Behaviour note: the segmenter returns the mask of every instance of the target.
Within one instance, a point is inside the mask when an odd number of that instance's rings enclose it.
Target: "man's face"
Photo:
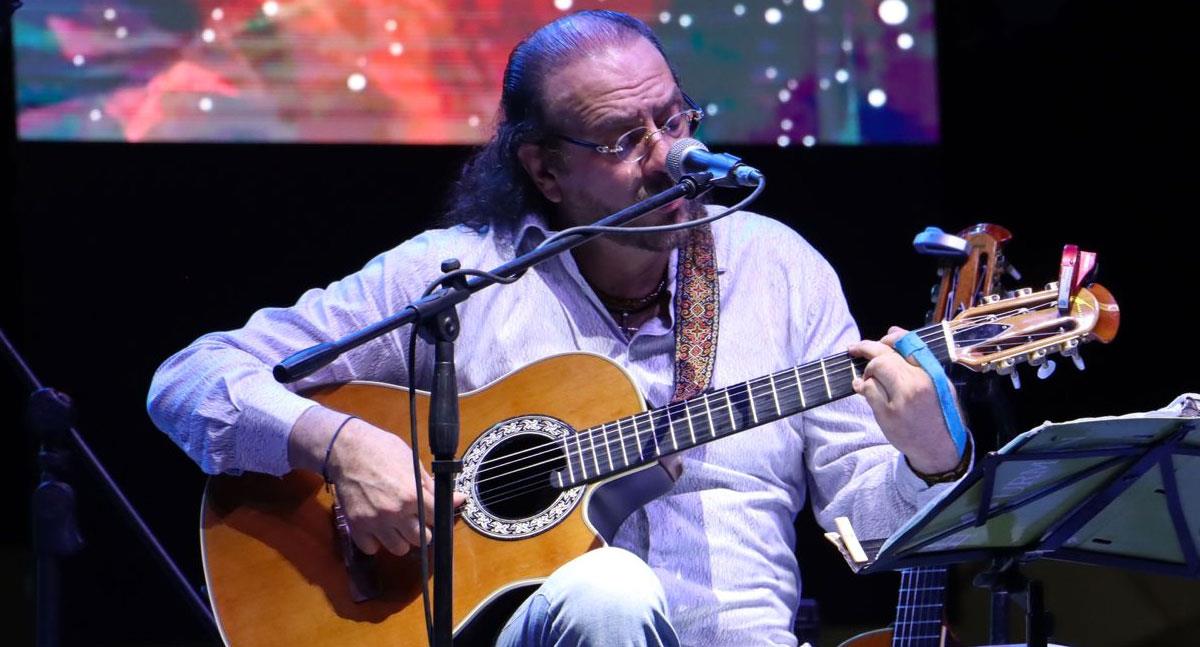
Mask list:
[[[604,49],[600,54],[582,57],[547,77],[543,92],[551,130],[578,139],[611,145],[623,134],[638,126],[656,130],[670,117],[688,108],[663,56],[646,39],[638,38]],[[559,224],[564,227],[593,223],[600,218],[673,186],[664,163],[673,139],[662,132],[654,137],[650,152],[640,161],[629,162],[566,142],[556,144],[560,152],[541,150],[546,166],[537,185],[558,208]],[[634,222],[640,226],[680,222],[703,216],[703,206],[693,200],[678,200]],[[611,237],[615,242],[643,249],[668,250],[678,246],[687,234],[682,232]]]

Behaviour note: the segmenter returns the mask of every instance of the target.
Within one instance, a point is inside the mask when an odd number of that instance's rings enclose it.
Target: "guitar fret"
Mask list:
[[[850,363],[850,368],[852,379],[857,379],[859,376],[857,372],[855,363],[855,359],[851,358]]]
[[[705,407],[705,411],[710,431],[710,435],[715,439],[717,434],[714,422],[713,422],[711,410],[708,399],[708,394],[703,394],[703,400]]]
[[[772,395],[775,408],[778,416],[782,416],[782,411],[780,405],[774,379],[774,374],[770,374],[768,377]]]
[[[645,458],[642,444],[640,438],[640,431],[637,422],[637,414],[631,417],[635,435],[635,441],[638,448],[638,453],[639,461]]]
[[[581,470],[583,474],[583,479],[585,480],[589,478],[586,470],[586,462],[584,458],[582,442],[582,433],[577,432],[574,436],[577,446],[577,452],[579,459]]]
[[[564,435],[562,438],[565,458],[568,469],[569,480],[573,483],[575,479],[568,442],[568,436]],[[561,472],[559,485],[562,486],[561,477]]]
[[[651,435],[654,443],[655,457],[661,457],[661,450],[659,445],[657,429],[656,430],[653,417],[653,413],[649,413],[648,417],[651,427]]]
[[[752,390],[752,382],[746,382],[745,384],[753,422],[756,426],[758,423],[758,418]]]
[[[697,444],[697,441],[692,420],[688,401],[684,401],[684,410],[691,440],[693,445]]]
[[[629,461],[626,449],[626,445],[622,430],[621,429],[622,420],[617,420],[617,428],[623,462],[625,467],[629,467]]]
[[[595,447],[594,437],[595,433],[593,429],[589,433],[589,441],[591,445],[593,456],[593,461],[595,466],[596,472],[596,476],[599,476],[601,473],[601,469],[598,462],[598,454]]]
[[[726,401],[726,405],[730,422],[730,426],[733,431],[737,431],[738,430],[735,418],[734,419],[733,411],[728,388],[723,391]]]
[[[826,368],[824,357],[819,360],[824,382],[827,396],[831,401],[833,398],[828,375]]]
[[[666,414],[667,422],[667,427],[675,451],[679,450],[678,444],[674,429],[669,407],[664,410]]]
[[[801,402],[802,408],[807,409],[806,399],[804,392],[804,386],[799,371],[799,366],[793,366],[793,372],[795,376],[796,386]]]
[[[602,436],[602,441],[608,458],[609,470],[611,472],[614,468],[607,429],[607,424],[602,424],[602,428],[601,432]]]

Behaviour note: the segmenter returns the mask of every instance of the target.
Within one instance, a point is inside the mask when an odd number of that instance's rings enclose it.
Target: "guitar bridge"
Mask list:
[[[332,510],[334,528],[343,563],[349,577],[349,587],[352,600],[358,604],[379,597],[381,590],[374,557],[361,551],[353,541],[350,532],[348,520],[335,494]]]

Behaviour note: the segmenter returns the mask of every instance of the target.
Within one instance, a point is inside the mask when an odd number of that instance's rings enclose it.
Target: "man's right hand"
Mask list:
[[[329,456],[328,475],[336,487],[337,494],[349,522],[353,540],[364,553],[375,554],[381,546],[396,555],[403,555],[420,544],[420,532],[425,532],[426,542],[431,538],[429,528],[421,529],[417,515],[417,495],[411,448],[397,436],[359,419],[350,419],[337,437]],[[331,437],[347,416],[316,405],[308,410],[296,421],[289,438],[289,459],[292,466],[320,473]],[[427,524],[433,524],[433,480],[421,465],[421,479]],[[455,508],[465,502],[465,495],[455,492]]]

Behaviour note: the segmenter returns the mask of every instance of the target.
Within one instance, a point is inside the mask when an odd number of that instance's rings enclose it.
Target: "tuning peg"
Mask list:
[[[1037,377],[1042,380],[1049,378],[1054,372],[1056,368],[1056,363],[1052,360],[1047,360],[1037,368]]]
[[[1012,382],[1014,390],[1020,390],[1021,384],[1018,370],[1013,369],[1009,374],[1009,376]]]
[[[1084,362],[1081,356],[1077,353],[1070,355],[1070,356],[1077,370],[1084,371],[1086,367]]]

